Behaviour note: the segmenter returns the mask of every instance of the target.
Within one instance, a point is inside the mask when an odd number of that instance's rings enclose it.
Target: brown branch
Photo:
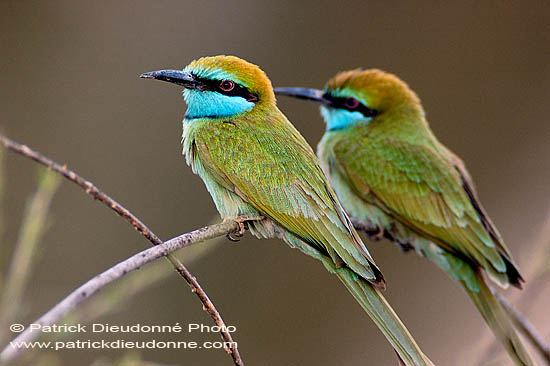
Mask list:
[[[106,286],[129,273],[161,257],[166,256],[175,251],[184,247],[216,237],[233,233],[240,230],[240,221],[225,221],[215,225],[204,227],[188,233],[183,234],[158,245],[140,252],[113,266],[88,281],[76,289],[42,316],[30,324],[41,324],[41,329],[55,323],[81,303],[98,292]],[[8,362],[26,348],[17,345],[32,342],[41,334],[40,330],[28,327],[9,343],[0,354],[0,362]],[[198,294],[210,315],[214,318],[215,307],[203,291]],[[227,342],[233,343],[224,343],[224,346],[237,350],[237,344],[232,340]],[[243,365],[238,354],[234,358],[235,363],[239,362]],[[257,219],[253,217],[242,217],[243,221]],[[191,276],[192,283],[198,285],[195,278]]]
[[[0,134],[0,143],[8,149],[18,153],[35,161],[62,175],[79,186],[95,199],[100,201],[128,222],[149,241],[154,245],[158,245],[162,243],[161,239],[127,209],[96,187],[93,183],[83,178],[70,169],[65,165],[61,165],[25,145],[16,142]],[[203,309],[208,312],[216,325],[220,327],[221,336],[225,344],[232,345],[228,348],[225,348],[226,352],[232,357],[235,365],[241,366],[244,364],[238,350],[235,345],[230,333],[226,331],[227,328],[221,316],[196,279],[183,264],[177,258],[170,254],[166,256],[178,273],[184,278],[203,305]]]
[[[537,331],[525,316],[516,310],[512,304],[498,293],[494,292],[495,297],[511,318],[515,325],[526,337],[529,341],[540,354],[548,366],[550,364],[550,348],[543,339]]]

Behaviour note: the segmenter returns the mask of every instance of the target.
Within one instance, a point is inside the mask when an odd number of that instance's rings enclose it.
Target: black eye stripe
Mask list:
[[[195,80],[199,82],[203,85],[205,90],[215,91],[228,96],[239,96],[245,99],[250,102],[257,102],[259,98],[257,95],[251,92],[246,88],[239,84],[232,81],[234,86],[231,90],[227,91],[220,88],[220,85],[223,80],[218,80],[196,77],[195,76]]]
[[[365,105],[358,100],[359,105],[354,108],[350,108],[345,102],[349,99],[345,97],[335,97],[327,93],[326,92],[323,96],[324,99],[330,101],[330,105],[334,108],[342,109],[350,111],[356,111],[361,113],[366,117],[373,117],[379,114],[378,111],[370,108]]]

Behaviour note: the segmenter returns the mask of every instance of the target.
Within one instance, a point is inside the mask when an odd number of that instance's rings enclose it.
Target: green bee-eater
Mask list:
[[[173,83],[184,86],[183,96],[188,106],[183,123],[183,152],[189,165],[202,178],[221,216],[226,220],[246,216],[263,216],[265,220],[248,222],[251,233],[260,238],[281,238],[289,245],[319,260],[342,281],[387,338],[406,365],[432,365],[379,291],[386,287],[383,277],[341,206],[327,180],[313,151],[304,139],[277,107],[271,83],[265,73],[256,66],[236,57],[228,56],[200,57],[182,70],[164,70],[147,73],[141,76]]]
[[[498,232],[480,204],[471,179],[462,161],[438,141],[429,127],[419,98],[405,83],[395,76],[379,70],[353,70],[338,74],[328,82],[323,90],[300,88],[276,88],[275,92],[321,103],[321,112],[326,124],[326,131],[318,146],[318,153],[323,169],[335,190],[340,201],[357,228],[363,229],[373,238],[386,237],[429,258],[461,284],[497,337],[517,364],[524,365],[532,364],[510,320],[486,283],[482,270],[492,279],[505,288],[510,284],[519,288],[523,280]]]

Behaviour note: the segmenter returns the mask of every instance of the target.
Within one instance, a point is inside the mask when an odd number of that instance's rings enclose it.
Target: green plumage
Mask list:
[[[338,120],[338,124],[327,119],[327,126],[339,125],[327,131],[318,146],[318,154],[323,167],[343,206],[357,226],[378,237],[382,235],[404,245],[408,245],[434,262],[462,285],[498,338],[518,365],[533,365],[510,320],[489,289],[482,274],[482,270],[503,287],[511,284],[520,288],[522,279],[495,227],[485,213],[477,197],[469,175],[460,159],[439,142],[428,127],[419,99],[404,83],[394,76],[377,70],[356,70],[339,74],[328,83],[319,100],[326,104],[323,116]],[[370,109],[368,117],[345,120],[351,111],[345,106],[337,107],[338,98],[352,98]],[[301,93],[290,89],[283,93],[297,96]],[[357,108],[356,103],[348,99],[347,104]]]
[[[430,361],[423,355],[410,335],[379,291],[373,285],[383,287],[383,280],[379,271],[335,198],[310,147],[277,109],[271,116],[252,118],[238,118],[231,121],[196,121],[184,127],[184,147],[189,161],[205,183],[223,217],[230,218],[245,214],[261,214],[270,220],[249,223],[252,233],[261,238],[280,237],[290,245],[315,258],[321,260],[327,269],[338,276],[387,337],[407,365],[431,365]]]
[[[261,238],[277,237],[305,253],[321,261],[330,272],[336,274],[375,322],[407,366],[428,366],[433,364],[422,352],[410,334],[380,292],[385,286],[383,277],[341,206],[328,182],[312,149],[276,106],[271,83],[259,68],[234,57],[217,56],[200,59],[192,63],[185,69],[189,74],[182,73],[182,84],[194,89],[194,95],[186,97],[193,102],[193,118],[184,119],[183,149],[187,162],[203,180],[223,219],[233,219],[242,215],[262,215],[267,219],[249,222],[250,232]],[[217,77],[218,74],[239,84],[237,89],[221,80],[211,80],[197,84],[195,77]],[[174,82],[177,71],[148,73],[158,79]],[[227,110],[235,110],[243,106],[242,112],[227,116],[212,116],[216,113],[226,114]],[[254,101],[254,107],[250,109],[243,99]],[[198,92],[208,94],[208,103],[203,100]],[[197,118],[197,113],[204,113],[203,117]],[[218,83],[223,87],[215,88]]]
[[[260,213],[296,235],[317,250],[330,256],[336,262],[341,262],[340,258],[360,276],[375,283],[382,281],[380,273],[372,261],[364,245],[357,236],[330,188],[311,148],[279,111],[275,110],[271,115],[244,117],[231,120],[200,120],[185,125],[184,144],[189,161],[197,167],[197,171],[206,184],[224,218],[248,213],[250,205]],[[228,201],[225,190],[236,196]]]
[[[327,135],[320,144],[320,151],[327,151],[332,139],[337,140],[327,164],[333,172],[331,176],[340,175],[332,181],[337,192],[344,191],[349,193],[340,195],[342,203],[352,217],[358,219],[361,224],[372,230],[384,232],[399,243],[412,245],[419,253],[430,259],[461,284],[497,337],[503,344],[518,365],[533,365],[508,316],[493,296],[480,271],[484,268],[492,279],[504,286],[517,279],[515,268],[507,272],[513,266],[503,245],[492,238],[463,188],[460,173],[449,161],[445,161],[432,150],[423,146],[386,140],[379,143],[363,143],[351,142],[359,134],[355,131],[347,138]],[[347,200],[360,200],[361,204],[351,203]],[[360,204],[371,206],[365,209]],[[346,184],[345,189],[339,184]]]
[[[421,143],[409,142],[375,134],[369,135],[367,130],[368,138],[360,138],[364,135],[358,126],[355,130],[346,130],[328,133],[322,141],[319,150],[323,151],[322,160],[329,161],[328,165],[344,177],[345,182],[366,202],[374,204],[399,222],[433,240],[449,252],[463,255],[482,266],[494,279],[504,286],[508,285],[507,263],[510,263],[509,254],[499,241],[494,241],[463,187],[464,181],[455,160],[445,156],[441,151]],[[369,125],[361,128],[368,129]]]

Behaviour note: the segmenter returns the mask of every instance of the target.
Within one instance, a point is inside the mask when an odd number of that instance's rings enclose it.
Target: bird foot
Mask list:
[[[365,228],[364,230],[366,234],[369,238],[370,240],[377,241],[382,240],[385,236],[385,231],[379,228],[369,229]]]
[[[415,249],[413,245],[409,243],[406,243],[396,242],[397,246],[398,245],[402,252],[406,253],[410,251]]]
[[[351,222],[356,230],[365,232],[369,239],[373,241],[379,241],[385,237],[385,230],[384,230],[365,221],[355,219],[351,218]]]
[[[239,226],[239,230],[233,233],[226,234],[227,239],[233,242],[238,242],[244,235],[246,231],[247,227],[246,222],[251,221],[259,221],[265,218],[262,216],[254,216],[245,215],[241,216],[234,217],[228,218],[224,218],[223,223],[231,221],[236,222]]]

